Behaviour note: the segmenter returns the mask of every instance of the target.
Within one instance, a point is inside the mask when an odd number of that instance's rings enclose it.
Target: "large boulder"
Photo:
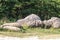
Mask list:
[[[60,26],[60,18],[56,17],[52,17],[52,18],[48,20],[50,20],[52,24],[51,24],[53,28],[59,28]]]
[[[15,22],[13,23],[6,23],[0,26],[2,27],[6,26],[10,26],[21,27],[21,25],[19,23]]]
[[[30,27],[41,27],[43,24],[41,20],[33,20],[35,21],[31,21],[27,22],[27,25]]]
[[[60,28],[60,22],[54,22],[52,26],[54,28]]]
[[[52,25],[53,28],[60,28],[60,19],[58,19],[54,21]]]
[[[24,25],[28,25],[28,26],[39,26],[39,24],[41,25],[40,23],[41,23],[41,20],[40,17],[34,14],[29,15],[23,19],[17,20],[17,23],[21,24],[23,27]],[[38,20],[38,21],[37,21]],[[39,22],[40,22],[40,23]]]
[[[7,29],[15,31],[20,31],[20,28],[12,26],[4,26],[3,29]]]
[[[40,17],[34,14],[30,14],[32,15],[29,15],[23,19],[27,20],[25,21],[32,21],[37,20],[41,20]]]

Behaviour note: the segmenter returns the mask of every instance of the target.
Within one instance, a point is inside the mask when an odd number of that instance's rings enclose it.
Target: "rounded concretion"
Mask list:
[[[28,21],[40,20],[41,20],[40,17],[34,14],[30,14],[32,15],[28,15],[27,17],[23,18]]]
[[[20,28],[12,26],[5,26],[2,28],[11,30],[16,31],[20,31]]]
[[[7,26],[11,26],[20,27],[22,26],[18,23],[14,22],[15,23],[6,23],[2,25],[2,27]]]

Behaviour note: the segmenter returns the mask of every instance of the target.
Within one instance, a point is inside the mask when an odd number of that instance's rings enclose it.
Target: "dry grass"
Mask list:
[[[17,31],[6,31],[8,30],[2,31],[4,30],[0,31],[0,35],[8,36],[21,37],[34,36],[38,35],[36,36],[38,36],[51,35],[55,35],[59,34],[60,36],[60,29],[54,29],[50,28],[52,29],[47,29],[35,28],[31,28],[24,31],[26,32],[24,33],[20,31],[16,32]]]

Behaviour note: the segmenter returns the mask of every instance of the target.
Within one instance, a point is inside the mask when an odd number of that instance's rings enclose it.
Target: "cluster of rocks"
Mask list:
[[[43,25],[44,23],[46,27],[51,27],[56,28],[60,28],[60,18],[56,17],[52,17],[52,18],[48,20],[44,20],[43,23]]]
[[[44,26],[45,28],[49,27],[48,28],[52,27],[55,28],[60,28],[60,18],[54,17],[50,18],[52,19],[42,21],[39,16],[35,15],[36,14],[32,14],[30,15],[29,15],[23,19],[20,19],[13,23],[6,23],[0,26],[2,28],[4,28],[17,31],[20,30],[21,27],[25,25],[27,25],[29,27],[40,27]]]

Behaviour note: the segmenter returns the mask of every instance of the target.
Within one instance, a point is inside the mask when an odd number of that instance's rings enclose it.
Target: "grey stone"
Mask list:
[[[25,21],[32,21],[37,20],[41,20],[40,17],[34,14],[30,14],[32,15],[29,15],[23,19],[27,20]]]
[[[32,15],[29,15],[23,19],[17,20],[17,23],[21,24],[23,26],[25,24],[29,26],[38,26],[40,24],[37,22],[41,22],[36,20],[41,20],[40,17],[34,14],[30,14]]]
[[[43,24],[44,23],[40,20],[36,20],[36,26],[40,26],[40,28]]]
[[[20,23],[25,21],[23,20],[25,19],[20,19],[15,22],[19,23],[20,21]]]
[[[30,15],[29,15],[23,19],[20,19],[13,23],[6,23],[0,26],[4,28],[6,27],[7,28],[12,27],[11,28],[17,27],[21,27],[25,24],[29,26],[41,26],[43,24],[39,16],[35,15],[36,14],[32,14]],[[8,27],[8,26],[9,26],[10,27]]]
[[[41,27],[43,23],[42,22],[41,20],[34,20],[36,21],[31,21],[27,22],[27,25],[30,27]]]
[[[54,22],[52,26],[54,28],[60,28],[60,22]]]
[[[20,28],[12,26],[4,26],[3,29],[7,29],[15,31],[20,31]]]
[[[0,26],[2,27],[6,26],[10,26],[21,27],[21,25],[19,23],[15,22],[13,23],[6,23]]]
[[[52,23],[52,27],[55,28],[60,28],[60,18],[56,17],[52,17],[50,20]]]
[[[60,18],[59,20],[55,20],[52,25],[53,28],[60,28]]]
[[[56,21],[60,20],[60,18],[56,17],[52,17],[50,20],[54,23]]]
[[[24,19],[20,19],[15,22],[19,23],[22,27],[26,22],[26,20]]]
[[[43,23],[45,28],[50,28],[52,25],[52,21],[50,20],[44,20]]]

